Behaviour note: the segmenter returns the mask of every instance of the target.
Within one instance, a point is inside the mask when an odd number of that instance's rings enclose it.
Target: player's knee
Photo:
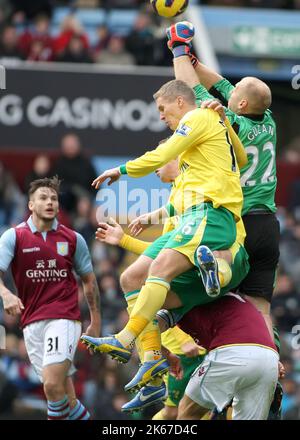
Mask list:
[[[47,400],[55,401],[60,400],[64,397],[65,393],[65,388],[63,384],[62,383],[58,383],[50,378],[44,381],[44,392],[47,398]]]
[[[170,278],[171,280],[173,271],[171,262],[168,261],[168,259],[164,259],[159,257],[152,262],[149,273],[151,276],[155,276],[163,278],[167,280]]]
[[[127,293],[134,290],[140,289],[144,283],[146,278],[147,278],[147,273],[142,269],[141,269],[137,266],[131,266],[125,270],[121,275],[120,280],[120,284],[122,289],[124,293]]]
[[[122,290],[126,293],[136,289],[135,285],[136,286],[134,270],[130,267],[124,271],[121,275],[120,279],[120,283]]]
[[[165,406],[162,411],[164,419],[167,420],[176,420],[178,412],[178,408],[177,407]]]

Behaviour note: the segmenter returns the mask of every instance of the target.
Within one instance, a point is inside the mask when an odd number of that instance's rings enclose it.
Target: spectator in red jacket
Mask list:
[[[49,31],[50,22],[47,15],[41,14],[36,17],[33,28],[24,32],[20,37],[19,42],[19,47],[23,54],[26,59],[34,61],[48,61],[52,60],[53,56],[53,45],[54,43]]]
[[[78,20],[74,16],[70,15],[63,20],[61,27],[61,31],[55,41],[54,48],[56,57],[62,56],[65,51],[66,51],[73,36],[77,36],[81,41],[84,48],[88,51],[89,45],[88,38]]]

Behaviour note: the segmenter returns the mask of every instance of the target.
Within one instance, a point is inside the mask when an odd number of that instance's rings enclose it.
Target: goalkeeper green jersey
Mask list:
[[[237,133],[246,150],[248,159],[248,164],[240,170],[241,174],[241,184],[244,197],[244,201],[242,215],[246,215],[249,211],[266,209],[272,212],[276,212],[275,199],[275,195],[277,182],[276,171],[276,124],[272,117],[272,113],[269,109],[261,116],[239,116],[227,108],[226,114],[231,124]],[[197,85],[194,89],[198,106],[200,106],[203,100],[219,98],[225,106],[227,106],[230,95],[234,87],[228,80],[222,79],[213,86],[210,94],[201,84]]]

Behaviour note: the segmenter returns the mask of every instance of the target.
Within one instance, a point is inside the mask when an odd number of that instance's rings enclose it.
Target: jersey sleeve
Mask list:
[[[211,95],[208,91],[203,85],[199,84],[193,88],[196,100],[196,103],[198,107],[200,107],[202,102],[206,100],[212,99],[216,99],[215,98],[212,94]]]
[[[226,79],[224,78],[219,81],[213,85],[210,91],[215,98],[220,98],[223,103],[223,104],[227,106],[229,99],[231,94],[234,89],[234,86]]]
[[[75,272],[80,276],[89,273],[93,272],[93,268],[89,251],[85,240],[80,233],[76,233],[77,241],[76,246],[76,250],[74,256],[74,260],[73,260]]]
[[[137,254],[140,255],[151,245],[151,242],[146,242],[130,236],[126,234],[124,234],[119,244],[119,246],[126,250]]]
[[[187,113],[180,121],[176,130],[170,138],[164,143],[160,145],[154,150],[147,152],[142,156],[121,166],[120,170],[122,174],[127,174],[131,177],[141,177],[149,174],[167,163],[171,160],[176,158],[185,151],[193,147],[197,144],[201,143],[203,139],[207,136],[207,128],[208,122],[206,114],[206,111],[195,110]]]
[[[14,257],[16,241],[16,233],[14,228],[11,228],[4,232],[0,239],[0,256],[1,254],[0,263],[0,271],[5,272],[7,271]]]
[[[213,99],[217,99],[221,101],[221,102],[225,107],[225,112],[228,119],[236,132],[237,134],[239,130],[239,118],[237,114],[236,114],[228,108],[228,103],[229,99],[234,87],[227,79],[223,78],[212,86],[209,92]]]

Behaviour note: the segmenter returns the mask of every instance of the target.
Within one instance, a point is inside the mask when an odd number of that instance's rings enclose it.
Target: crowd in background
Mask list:
[[[170,66],[172,62],[172,58],[166,46],[166,38],[163,30],[166,26],[161,18],[154,13],[149,1],[135,0],[84,0],[80,1],[28,0],[0,0],[0,61],[13,62],[17,60],[69,62],[106,64]],[[91,43],[88,31],[72,13],[83,7],[103,8],[108,16],[111,9],[117,8],[126,9],[134,8],[140,11],[126,35],[119,34],[116,29],[111,30],[108,22],[105,21],[99,25],[95,36]],[[223,6],[289,8],[300,9],[300,0],[204,0],[198,3],[215,6]],[[60,6],[70,6],[70,14],[63,18],[60,24],[60,28],[53,31],[52,17],[54,8]],[[196,5],[198,0],[191,0]]]
[[[127,263],[128,255],[120,249],[106,245],[95,240],[94,235],[97,225],[96,217],[95,196],[89,185],[95,175],[92,161],[83,154],[80,140],[75,134],[67,134],[61,142],[60,156],[54,161],[44,155],[36,156],[32,170],[25,180],[22,187],[18,186],[9,171],[0,165],[0,217],[1,233],[7,228],[24,220],[28,215],[26,194],[30,181],[57,173],[63,180],[60,219],[63,223],[81,233],[87,241],[91,254],[101,296],[103,331],[104,335],[115,333],[123,327],[127,319],[126,305],[119,284],[119,275]],[[278,216],[281,226],[281,259],[272,306],[273,319],[280,331],[282,347],[281,358],[287,372],[286,378],[282,381],[284,390],[283,409],[284,419],[300,419],[300,338],[296,326],[300,324],[300,200],[292,196],[300,185],[300,181],[295,181],[291,187],[289,208],[278,207]],[[0,314],[0,324],[4,325],[7,331],[7,350],[0,353],[0,420],[11,417],[28,418],[45,417],[46,406],[38,379],[29,363],[17,319],[2,312]],[[78,369],[75,378],[77,393],[95,418],[112,420],[129,417],[120,413],[120,407],[131,397],[124,393],[123,388],[137,368],[137,359],[125,366],[121,366],[103,355],[90,356],[83,346],[79,346],[76,361]],[[293,142],[285,151],[282,160],[300,165],[300,151],[297,142]],[[84,328],[88,326],[89,314],[81,287],[78,294]],[[158,408],[150,407],[146,413],[141,413],[139,417],[149,418]],[[5,281],[10,289],[14,289],[10,275],[6,275]]]

